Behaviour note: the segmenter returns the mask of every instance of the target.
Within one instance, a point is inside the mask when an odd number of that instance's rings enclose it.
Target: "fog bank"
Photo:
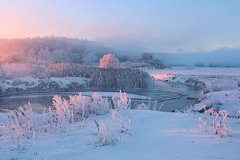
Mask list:
[[[154,57],[155,56],[163,61],[166,66],[176,66],[203,67],[240,67],[240,48],[220,48],[215,50],[211,52],[206,52],[186,53],[182,54],[184,53],[179,54],[175,53],[154,53]]]

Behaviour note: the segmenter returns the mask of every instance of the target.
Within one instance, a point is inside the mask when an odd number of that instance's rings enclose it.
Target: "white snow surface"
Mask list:
[[[3,159],[9,159],[16,158],[20,160],[24,159],[49,160],[55,159],[62,160],[70,159],[95,160],[101,160],[112,159],[117,160],[128,159],[141,160],[164,159],[229,159],[239,159],[240,157],[239,149],[240,143],[240,124],[235,124],[240,120],[232,118],[228,120],[228,124],[232,127],[232,137],[221,139],[206,133],[199,134],[196,127],[199,124],[198,117],[203,115],[199,113],[189,117],[185,114],[177,113],[171,113],[152,111],[130,110],[131,120],[132,137],[120,133],[117,137],[119,141],[115,146],[108,145],[110,146],[95,147],[95,142],[97,139],[97,129],[93,121],[94,120],[105,123],[110,114],[98,116],[93,116],[88,119],[89,124],[85,128],[73,131],[68,134],[60,136],[49,136],[36,138],[33,149],[27,148],[23,151],[14,149],[14,146],[3,141],[0,141],[0,157]]]
[[[218,107],[222,110],[227,110],[228,115],[238,115],[238,110],[240,110],[240,88],[238,87],[237,80],[240,76],[240,68],[223,68],[205,67],[187,68],[177,67],[179,68],[172,67],[174,68],[159,70],[145,70],[156,79],[161,80],[175,82],[185,83],[193,85],[202,85],[194,82],[201,82],[205,84],[207,88],[213,89],[213,92],[206,94],[206,99],[195,105],[193,109],[197,111],[209,106]],[[221,105],[216,105],[217,100],[223,104]]]
[[[146,70],[150,75],[156,79],[161,80],[166,80],[170,81],[175,82],[187,83],[196,85],[195,83],[196,81],[204,83],[207,87],[211,87],[215,89],[216,90],[220,90],[230,88],[232,89],[237,87],[237,79],[240,78],[240,68],[221,68],[203,67],[200,67],[196,68],[174,68],[159,70]],[[202,84],[197,84],[200,85]]]
[[[88,80],[89,82],[89,79],[88,78],[80,77],[52,77],[48,79],[43,79],[28,77],[20,77],[14,79],[1,81],[0,86],[2,90],[5,90],[9,88],[16,88],[26,90],[29,88],[34,88],[38,86],[42,81],[50,83],[51,82],[57,83],[61,88],[68,88],[68,85],[73,82],[77,83],[79,85],[85,85]]]
[[[15,145],[8,143],[4,140],[0,140],[0,159],[17,159],[21,160],[25,159],[48,160],[56,159],[61,160],[68,160],[72,159],[77,160],[101,160],[112,159],[117,160],[130,159],[134,160],[173,159],[198,159],[203,160],[216,159],[240,159],[239,146],[240,148],[240,119],[227,117],[227,123],[232,131],[232,137],[220,138],[213,135],[209,132],[204,132],[200,133],[196,127],[200,124],[199,117],[201,117],[203,121],[207,123],[208,128],[211,129],[210,124],[203,114],[197,112],[192,115],[184,113],[172,113],[144,110],[130,110],[132,136],[126,135],[120,133],[115,135],[119,142],[115,146],[107,145],[109,146],[95,147],[95,143],[97,140],[97,128],[93,121],[102,122],[106,123],[107,119],[110,119],[110,113],[96,116],[92,115],[87,119],[88,123],[86,127],[82,129],[77,129],[71,132],[61,136],[53,135],[35,138],[33,147],[27,147],[23,150],[17,149]],[[212,86],[217,83],[219,85],[232,84],[232,87],[220,88],[221,90],[211,92],[205,95],[206,99],[195,105],[195,109],[201,109],[206,106],[219,100],[223,104],[214,106],[226,110],[230,114],[239,115],[240,105],[240,97],[239,99],[240,90],[234,82],[239,78],[240,68],[197,68],[193,69],[179,68],[174,68],[162,70],[147,70],[152,76],[160,80],[168,80],[174,82],[180,82],[185,83],[189,76],[193,77],[199,81],[203,81],[208,86]],[[6,122],[3,116],[9,113],[2,113],[0,116],[0,122]],[[76,122],[73,126],[77,127],[80,123]],[[91,95],[92,93],[86,93]]]
[[[222,110],[227,110],[229,116],[230,115],[237,116],[239,115],[238,111],[240,110],[240,89],[236,89],[232,90],[220,91],[206,94],[206,99],[199,103],[194,106],[195,111],[196,110],[200,110],[208,106],[214,105],[215,109],[217,107],[218,107]],[[215,105],[214,104],[216,101],[221,102],[221,105]]]
[[[222,68],[206,67],[186,68],[177,67],[179,68],[172,67],[174,68],[168,68],[160,70],[144,70],[146,71],[152,76],[156,79],[163,80],[169,80],[175,82],[184,82],[186,81],[188,77],[195,78],[196,78],[207,83],[217,83],[215,82],[221,83],[232,82],[232,80],[235,80],[240,77],[240,68]],[[174,76],[174,80],[173,78]]]
[[[152,74],[163,73],[171,72],[174,73],[180,73],[185,75],[198,74],[232,74],[240,76],[240,68],[234,67],[228,67],[230,68],[222,67],[187,67],[171,67],[173,68],[169,68],[157,70],[144,70],[146,71],[152,75]]]

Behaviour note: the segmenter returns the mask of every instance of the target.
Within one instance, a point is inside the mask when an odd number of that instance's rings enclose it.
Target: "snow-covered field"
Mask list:
[[[233,90],[227,90],[210,93],[206,94],[206,99],[203,100],[199,103],[194,105],[195,110],[202,110],[203,108],[213,106],[213,108],[218,108],[218,110],[225,110],[227,111],[229,116],[240,116],[239,112],[238,112],[240,109],[240,89],[235,89]]]
[[[12,144],[6,144],[3,140],[0,144],[1,148],[0,153],[2,159],[44,159],[48,160],[57,159],[61,160],[72,159],[80,159],[84,160],[89,159],[97,160],[102,159],[116,159],[120,160],[125,159],[150,159],[148,160],[157,159],[222,159],[239,159],[240,157],[239,149],[240,143],[240,124],[235,124],[240,121],[240,120],[231,118],[228,122],[232,129],[232,137],[225,138],[221,139],[206,132],[200,134],[196,128],[199,123],[198,116],[205,117],[201,114],[196,114],[190,117],[186,114],[151,111],[144,111],[130,111],[131,119],[132,136],[128,136],[123,134],[117,137],[119,141],[115,146],[110,145],[99,147],[95,147],[95,143],[97,140],[97,129],[93,121],[96,120],[99,122],[104,121],[105,124],[110,114],[99,116],[93,116],[88,119],[88,124],[85,128],[77,130],[62,136],[49,136],[37,138],[32,149],[28,148],[24,150],[17,150]]]
[[[160,70],[145,70],[156,79],[161,80],[167,81],[184,83],[192,85],[197,85],[206,88],[205,92],[207,92],[207,94],[202,93],[202,99],[201,103],[194,105],[194,109],[198,111],[206,107],[217,107],[221,110],[222,109],[227,110],[229,115],[233,115],[238,116],[238,110],[240,110],[240,89],[237,81],[240,77],[240,68],[226,68],[201,67],[197,68],[175,68]]]
[[[106,126],[108,118],[110,122],[112,112],[104,115],[91,115],[87,120],[88,124],[84,128],[80,127],[81,122],[75,122],[73,125],[74,130],[61,136],[57,135],[41,136],[37,137],[33,142],[30,138],[31,145],[27,146],[23,149],[18,148],[15,144],[7,143],[5,139],[0,141],[0,159],[57,159],[61,160],[74,159],[99,159],[107,159],[169,159],[240,159],[239,146],[240,148],[240,118],[235,118],[227,117],[227,121],[224,121],[224,128],[217,128],[217,135],[211,122],[217,115],[212,116],[208,113],[204,114],[198,112],[192,113],[191,111],[187,113],[172,113],[144,110],[130,110],[129,115],[124,118],[127,123],[130,118],[131,134],[116,133],[115,137],[117,141],[116,145],[96,146],[98,139],[98,129],[94,123],[94,119],[99,123],[103,121]],[[240,89],[237,85],[236,79],[239,78],[240,68],[199,68],[193,69],[173,68],[164,70],[149,70],[148,72],[157,79],[177,82],[188,83],[194,85],[202,85],[208,88],[209,93],[200,95],[202,96],[201,101],[194,106],[196,110],[200,110],[205,107],[212,106],[212,109],[226,110],[231,115],[239,115],[240,105]],[[218,126],[224,116],[219,115]],[[0,116],[0,121],[6,122],[1,115]],[[1,113],[5,115],[9,113]]]
[[[233,89],[237,87],[237,79],[240,78],[240,68],[219,68],[205,67],[202,67],[198,68],[174,68],[159,70],[146,70],[151,76],[155,78],[155,79],[168,81],[185,83],[193,85],[197,85],[206,87],[210,87],[214,90],[220,90]]]
[[[161,70],[144,70],[151,74],[162,73],[172,72],[173,73],[180,73],[185,75],[189,75],[196,74],[194,75],[201,74],[218,74],[220,75],[225,74],[229,75],[232,74],[240,76],[240,68],[231,67],[225,68],[227,67],[188,67],[190,68],[184,67],[171,67],[173,68],[168,68]]]

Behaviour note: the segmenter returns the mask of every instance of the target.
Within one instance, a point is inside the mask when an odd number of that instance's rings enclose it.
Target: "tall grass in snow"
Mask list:
[[[30,104],[24,108],[21,107],[17,110],[11,112],[6,118],[8,122],[6,123],[0,123],[0,138],[10,141],[17,145],[19,147],[24,147],[30,144],[35,137],[52,134],[56,135],[60,135],[65,134],[75,129],[74,126],[82,128],[86,125],[85,119],[91,114],[101,115],[106,113],[110,111],[111,105],[107,98],[103,98],[99,93],[95,93],[90,97],[82,96],[81,93],[79,95],[69,96],[70,100],[62,99],[61,96],[55,95],[53,98],[53,106],[43,110],[43,114],[38,114],[32,111],[31,104]],[[126,97],[126,93],[122,94],[121,92],[113,97],[113,104],[116,109],[112,111],[111,117],[111,122],[107,122],[105,125],[102,121],[100,126],[96,121],[94,121],[98,129],[98,136],[96,146],[101,146],[110,144],[115,145],[119,141],[114,134],[123,133],[131,136],[130,119],[126,120],[125,114],[129,116],[128,111],[130,107],[131,99]]]
[[[121,93],[121,89],[119,94],[117,94],[113,95],[112,99],[114,106],[117,111],[122,112],[123,116],[124,114],[128,114],[128,110],[130,109],[131,105],[131,101],[130,97],[128,100],[126,93],[124,92],[125,93]]]
[[[110,125],[108,121],[107,119],[107,122],[106,126],[105,126],[102,120],[101,125],[100,125],[95,121],[94,121],[98,129],[98,136],[95,146],[98,147],[108,145],[117,145],[115,144],[119,141],[118,140],[115,136],[115,129],[112,127]]]
[[[116,137],[115,135],[121,133],[123,133],[127,135],[131,135],[130,119],[129,119],[126,121],[125,121],[127,117],[126,116],[130,117],[130,113],[129,115],[128,111],[130,108],[131,103],[131,99],[130,98],[128,99],[126,94],[125,91],[122,95],[121,90],[119,94],[115,94],[112,98],[115,110],[112,110],[112,114],[110,116],[111,120],[109,123],[108,119],[106,124],[105,126],[102,120],[101,125],[99,125],[94,119],[94,121],[98,129],[98,138],[96,142],[96,147],[107,145],[114,145],[119,141]]]
[[[23,77],[29,77],[43,79],[48,79],[52,77],[82,77],[92,79],[87,86],[99,89],[121,89],[142,88],[146,88],[154,86],[152,79],[148,73],[142,71],[137,69],[109,68],[108,69],[78,64],[72,64],[64,63],[52,64],[44,63],[37,64],[25,63],[17,64],[15,63],[11,64],[8,63],[4,64],[0,64],[0,80],[4,82],[5,81],[11,79],[15,79]]]
[[[29,104],[24,110],[21,106],[17,111],[12,111],[6,118],[8,122],[7,124],[1,123],[0,124],[0,134],[2,138],[7,139],[7,140],[16,144],[21,147],[25,147],[24,146],[29,144],[29,143],[28,139],[32,138],[33,140],[35,136],[41,135],[39,134],[44,131],[44,123],[42,123],[42,122],[41,116],[38,115],[33,113],[32,110],[30,103]]]
[[[208,130],[207,123],[203,121],[201,117],[199,117],[199,121],[202,122],[204,127],[200,126],[202,125],[200,123],[197,128],[199,131],[199,133],[202,133],[203,131],[211,133],[212,131],[212,135],[215,135],[221,138],[230,137],[232,136],[231,131],[231,126],[230,128],[227,124],[227,112],[226,110],[222,110],[218,112],[220,113],[211,110],[207,110],[205,116],[206,114],[206,117],[209,121],[211,125]],[[209,112],[210,116],[208,114]]]
[[[44,109],[42,114],[38,114],[33,112],[30,104],[25,108],[20,107],[19,109],[11,112],[6,118],[8,122],[6,123],[0,123],[0,134],[1,138],[13,142],[19,146],[24,147],[30,141],[27,139],[32,139],[35,137],[42,136],[48,134],[55,134],[59,135],[67,133],[74,129],[72,124],[75,122],[80,122],[80,127],[85,125],[84,120],[91,114],[104,114],[110,111],[110,104],[106,97],[104,98],[99,94],[94,93],[92,97],[93,98],[82,96],[80,92],[80,95],[70,96],[70,100],[66,100],[57,95],[53,97],[53,105],[54,111],[50,106],[48,110]]]

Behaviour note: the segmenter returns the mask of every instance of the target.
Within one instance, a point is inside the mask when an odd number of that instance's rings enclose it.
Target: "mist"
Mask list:
[[[30,62],[38,63],[41,62],[54,63],[59,62],[63,63],[98,64],[100,59],[105,54],[114,54],[119,57],[127,55],[131,58],[135,59],[140,57],[143,52],[153,53],[155,59],[159,59],[163,62],[165,66],[175,66],[198,67],[240,67],[240,48],[233,48],[225,47],[214,50],[207,52],[196,52],[174,53],[161,53],[164,51],[160,50],[157,52],[149,52],[148,48],[140,47],[142,43],[137,43],[133,44],[122,41],[117,47],[118,43],[115,43],[115,46],[108,46],[101,42],[97,42],[85,40],[74,39],[62,37],[54,37],[56,36],[47,37],[47,36],[42,38],[38,37],[33,38],[9,39],[0,39],[0,55],[3,60],[10,63],[17,62],[23,62],[21,63]]]
[[[240,48],[220,48],[209,52],[204,52],[184,53],[154,53],[154,56],[162,60],[166,66],[177,66],[196,67],[240,67]]]

